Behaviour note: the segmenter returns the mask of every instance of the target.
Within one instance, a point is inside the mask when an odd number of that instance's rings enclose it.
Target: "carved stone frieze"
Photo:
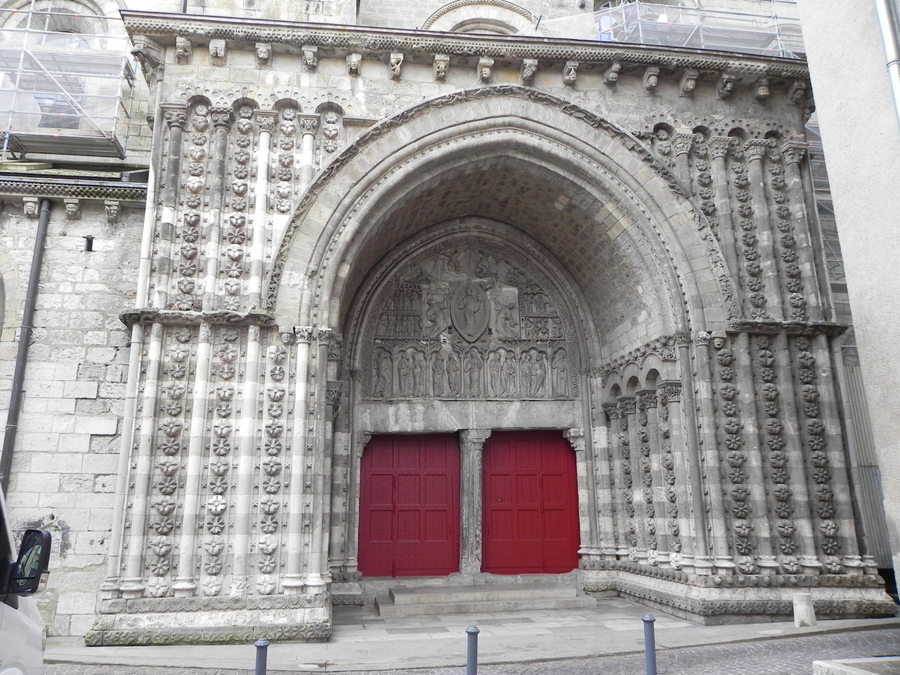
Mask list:
[[[374,312],[368,320],[363,387],[364,396],[376,399],[418,398],[571,399],[577,394],[578,359],[572,322],[558,292],[534,266],[493,241],[467,238],[438,245],[412,258],[397,270],[376,300]]]

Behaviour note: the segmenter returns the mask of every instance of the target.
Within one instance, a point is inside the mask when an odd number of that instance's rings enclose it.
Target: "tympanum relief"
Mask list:
[[[377,298],[367,324],[364,395],[373,399],[404,399],[417,398],[545,400],[574,398],[577,393],[577,359],[572,322],[558,292],[537,268],[496,243],[470,239],[435,246],[399,267]]]

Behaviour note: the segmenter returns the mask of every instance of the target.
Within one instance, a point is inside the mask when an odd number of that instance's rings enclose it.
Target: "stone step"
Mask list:
[[[541,583],[535,584],[492,584],[472,586],[389,588],[389,595],[376,597],[376,607],[380,616],[391,617],[469,613],[488,613],[543,609],[571,609],[597,607],[596,599],[577,595],[574,587],[557,584]]]

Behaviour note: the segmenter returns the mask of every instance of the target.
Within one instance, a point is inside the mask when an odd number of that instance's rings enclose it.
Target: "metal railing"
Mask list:
[[[0,10],[0,151],[3,157],[28,153],[124,157],[130,118],[129,110],[135,75],[131,62],[128,39],[115,19],[60,11],[39,11],[33,1],[30,10]]]
[[[584,14],[542,21],[534,32],[539,35],[610,42],[667,46],[692,49],[713,50],[789,58],[805,58],[801,29],[795,3],[783,0],[775,0],[769,3],[770,13],[764,14],[659,4],[636,1],[594,12],[592,22]]]

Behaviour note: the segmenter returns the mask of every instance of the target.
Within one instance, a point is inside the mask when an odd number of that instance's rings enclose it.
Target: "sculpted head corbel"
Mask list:
[[[494,65],[494,59],[485,57],[478,60],[478,69],[477,73],[478,81],[483,84],[489,84],[492,76],[492,69]]]
[[[359,76],[360,72],[362,57],[359,53],[352,53],[347,55],[346,59],[347,61],[347,71],[350,76]]]
[[[434,77],[435,81],[442,82],[445,80],[449,67],[450,56],[437,53],[434,57],[433,67],[434,71]]]
[[[318,62],[318,46],[303,45],[302,49],[303,59],[303,67],[308,72],[312,72],[316,70]]]
[[[272,54],[272,46],[268,43],[256,43],[255,48],[256,59],[258,67],[263,68],[267,67],[270,63]]]
[[[192,41],[186,37],[176,36],[176,41],[175,54],[176,62],[180,65],[188,65],[191,63],[192,55]]]

